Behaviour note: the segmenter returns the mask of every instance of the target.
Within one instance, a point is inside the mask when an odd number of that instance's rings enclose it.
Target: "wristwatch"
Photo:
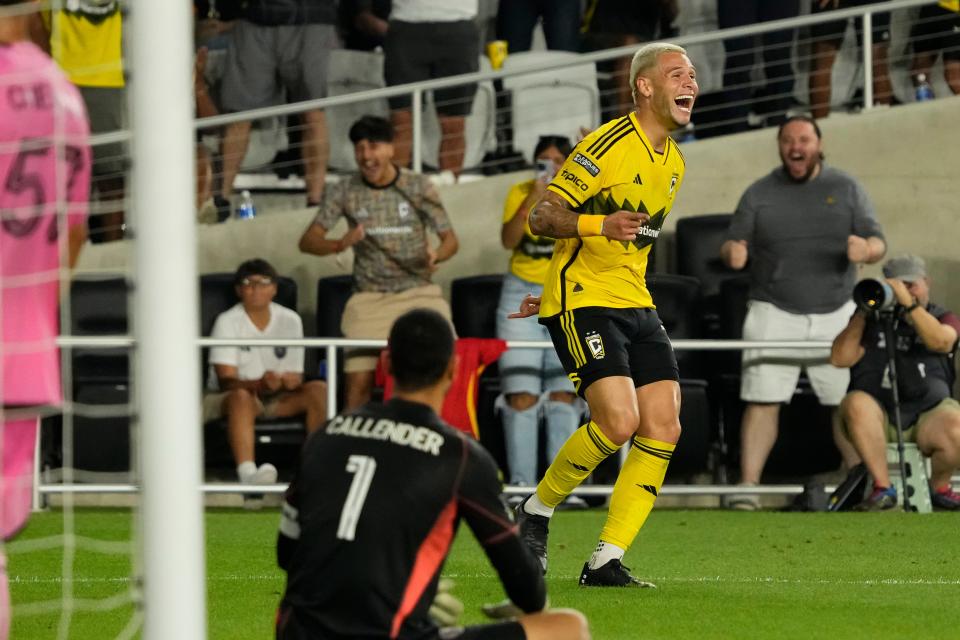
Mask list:
[[[914,301],[914,302],[911,306],[906,307],[904,313],[908,314],[917,308],[920,307],[920,303],[918,301]]]

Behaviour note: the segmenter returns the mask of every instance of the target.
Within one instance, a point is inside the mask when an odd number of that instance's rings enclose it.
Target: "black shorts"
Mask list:
[[[463,628],[448,628],[440,630],[436,640],[525,640],[526,636],[522,625],[516,621],[476,625]]]
[[[471,21],[409,23],[391,20],[384,45],[384,75],[387,86],[391,86],[474,72],[479,70],[479,34],[475,23]],[[475,83],[434,90],[433,97],[438,113],[447,116],[469,116],[477,87]],[[387,99],[392,110],[410,108],[411,96],[405,95]]]
[[[671,343],[655,310],[651,308],[630,308],[584,307],[542,319],[541,323],[547,327],[560,360],[579,395],[583,397],[590,384],[605,377],[623,376],[632,378],[636,388],[658,381],[679,379],[677,362]]]
[[[837,44],[841,42],[846,31],[848,19],[811,25],[810,29],[811,37],[815,42],[820,41],[832,42]],[[889,42],[890,36],[890,12],[874,12],[872,16],[872,36],[874,45]],[[886,0],[843,0],[838,8],[845,9],[879,3]],[[828,4],[824,8],[820,7],[818,2],[813,2],[812,13],[816,14],[833,10],[832,3]],[[858,44],[862,42],[862,21],[858,17],[855,21],[856,36]]]
[[[915,53],[937,53],[942,52],[945,61],[954,60],[960,60],[960,13],[949,10],[936,5],[930,5],[921,7],[919,16],[911,31],[911,39]]]

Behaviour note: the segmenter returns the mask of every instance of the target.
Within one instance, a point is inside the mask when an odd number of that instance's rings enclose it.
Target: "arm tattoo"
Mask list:
[[[529,224],[534,234],[558,239],[578,237],[577,223],[579,214],[570,210],[567,202],[560,197],[547,192],[536,205],[530,216]]]

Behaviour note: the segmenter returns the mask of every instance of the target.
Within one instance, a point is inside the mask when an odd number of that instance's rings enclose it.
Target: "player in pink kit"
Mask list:
[[[61,403],[60,363],[55,341],[58,331],[58,296],[62,245],[71,268],[86,237],[86,213],[90,176],[89,127],[80,94],[45,53],[28,41],[28,14],[16,15],[7,8],[25,9],[24,0],[0,0],[0,339],[0,488],[0,533],[5,541],[22,528],[29,514],[38,409]],[[10,613],[4,555],[0,549],[0,640],[8,638]]]

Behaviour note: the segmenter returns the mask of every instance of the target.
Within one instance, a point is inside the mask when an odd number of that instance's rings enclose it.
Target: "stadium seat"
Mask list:
[[[306,433],[303,417],[286,418],[262,418],[257,420],[255,428],[255,438],[258,460],[273,462],[290,468]],[[216,317],[237,303],[233,273],[204,274],[200,279],[201,335],[209,336]],[[208,466],[216,467],[229,466],[232,462],[226,435],[226,419],[219,419],[204,425],[205,460]],[[297,289],[295,281],[287,277],[279,277],[275,302],[296,311]],[[209,349],[204,348],[201,355],[202,373],[205,388],[209,372],[208,361]]]
[[[127,384],[89,383],[77,387],[75,413],[72,423],[73,438],[72,449],[72,461],[68,456],[69,452],[63,452],[63,463],[77,469],[90,472],[130,472],[131,442],[130,426],[132,410],[129,404],[129,388]]]
[[[70,290],[70,330],[73,335],[82,336],[126,335],[128,331],[128,306],[129,284],[123,276],[85,277],[73,279]],[[72,372],[74,385],[90,383],[115,384],[126,384],[129,378],[129,360],[126,348],[93,349],[80,347],[72,350]]]
[[[789,403],[781,407],[779,425],[779,436],[765,466],[763,477],[763,482],[785,482],[802,480],[814,474],[833,471],[839,468],[841,459],[832,438],[831,409],[820,404],[808,381],[802,376],[795,392]],[[727,465],[733,477],[737,477],[739,468],[740,430],[744,404],[739,398],[740,375],[724,375],[723,401],[724,435],[729,454]]]
[[[682,401],[680,419],[682,427],[681,437],[668,471],[671,480],[707,471],[710,451],[715,438],[714,418],[709,400],[707,381],[703,379],[705,375],[702,353],[691,350],[676,350],[679,371]],[[700,319],[698,313],[700,294],[700,281],[694,277],[671,274],[655,274],[647,277],[647,284],[662,323],[671,339],[690,339],[699,337]]]
[[[353,292],[353,277],[349,275],[337,275],[318,279],[317,285],[316,306],[316,336],[321,337],[330,337],[339,338],[344,336],[341,330],[341,318],[347,302]]]
[[[714,444],[714,433],[707,390],[707,381],[699,379],[681,379],[680,383],[682,400],[681,404],[680,421],[682,429],[680,438],[668,468],[667,478],[673,482],[708,471],[711,451]]]
[[[72,349],[72,396],[75,402],[72,423],[72,451],[63,452],[59,429],[45,431],[44,438],[51,437],[42,447],[50,456],[49,461],[55,465],[64,464],[88,472],[126,472],[130,470],[131,448],[129,394],[130,362],[127,348],[81,348]],[[123,276],[89,277],[81,276],[72,281],[70,291],[70,332],[76,336],[127,335],[129,330],[128,315],[129,284]]]
[[[570,52],[552,51],[537,51],[512,54],[507,57],[503,67],[506,72],[556,62],[570,61],[569,65],[562,68],[523,75],[507,77],[503,80],[504,88],[512,93],[514,148],[526,157],[531,153],[539,137],[543,135],[566,135],[572,142],[580,138],[579,128],[593,129],[599,125],[599,99],[596,78],[596,69],[593,63],[577,63],[578,55]]]
[[[451,281],[451,308],[454,327],[459,337],[496,338],[496,311],[498,307],[503,277],[501,273],[460,278]]]
[[[700,319],[698,312],[700,297],[700,281],[694,277],[671,274],[657,274],[647,277],[647,285],[656,306],[657,313],[670,339],[691,339],[699,337]],[[681,378],[703,378],[701,353],[691,350],[677,350],[676,354]]]
[[[725,266],[720,258],[720,248],[732,218],[732,214],[711,214],[685,217],[677,221],[675,240],[676,244],[676,269],[678,274],[696,277],[701,283],[701,304],[700,311],[704,337],[717,337],[719,333],[719,303],[720,285],[723,280],[735,277],[739,274]]]

